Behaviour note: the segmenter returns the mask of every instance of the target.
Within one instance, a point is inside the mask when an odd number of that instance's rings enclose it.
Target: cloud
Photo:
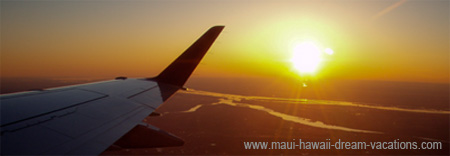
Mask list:
[[[201,95],[208,96],[224,98],[229,99],[235,101],[241,101],[242,99],[249,100],[256,100],[274,102],[281,102],[301,104],[310,105],[328,105],[348,107],[355,107],[373,109],[393,111],[409,112],[414,113],[418,113],[441,114],[450,114],[450,111],[444,110],[417,109],[404,108],[394,107],[382,106],[362,104],[351,102],[340,101],[322,100],[297,99],[287,98],[268,97],[260,96],[245,96],[241,95],[229,94],[220,93],[204,91],[190,89],[186,91],[179,92],[181,93]]]
[[[373,131],[356,129],[333,125],[326,124],[320,121],[312,121],[309,119],[300,117],[279,112],[273,110],[259,105],[254,105],[245,103],[235,102],[236,101],[241,101],[243,98],[248,99],[271,99],[268,97],[244,96],[227,94],[218,93],[202,91],[195,91],[191,90],[186,92],[181,92],[184,93],[217,97],[219,101],[214,103],[208,104],[203,104],[197,105],[185,111],[175,112],[172,113],[191,113],[196,112],[200,108],[206,106],[211,106],[224,104],[230,106],[234,107],[247,108],[265,112],[273,116],[278,117],[284,120],[296,123],[313,127],[327,129],[344,131],[351,132],[365,133],[384,134],[381,132]]]
[[[406,0],[402,0],[398,1],[399,2],[392,4],[394,5],[391,5],[379,12],[373,16],[372,15],[372,20],[375,20],[397,8],[402,5],[406,2],[408,1]]]
[[[219,102],[213,104],[224,104],[236,107],[241,107],[248,108],[261,111],[266,112],[273,116],[281,118],[286,121],[294,122],[300,124],[318,128],[321,128],[334,130],[338,130],[350,132],[369,133],[373,133],[382,134],[382,132],[370,131],[366,130],[362,130],[350,128],[339,126],[333,125],[329,125],[319,121],[312,121],[309,119],[299,117],[275,111],[271,109],[258,105],[254,105],[242,103],[235,103],[233,100],[229,99],[219,99]]]

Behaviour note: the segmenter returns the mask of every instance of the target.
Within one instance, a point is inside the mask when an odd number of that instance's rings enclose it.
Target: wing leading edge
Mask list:
[[[128,79],[124,78],[108,81],[28,92],[0,95],[1,105],[1,155],[21,154],[26,155],[49,154],[67,155],[80,154],[99,154],[117,141],[125,147],[148,147],[145,142],[134,143],[130,138],[140,138],[127,136],[137,136],[127,133],[132,132],[147,133],[146,138],[164,138],[168,140],[173,139],[177,146],[182,144],[177,138],[149,125],[145,126],[142,121],[179,89],[182,87],[225,26],[216,26],[211,28],[163,71],[157,77],[144,79]],[[148,143],[156,147],[162,144]],[[165,141],[162,145],[168,144]]]

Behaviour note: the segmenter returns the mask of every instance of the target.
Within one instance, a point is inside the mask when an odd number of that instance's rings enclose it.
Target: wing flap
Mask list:
[[[1,155],[35,155],[39,153],[42,153],[53,148],[58,145],[69,141],[73,139],[68,136],[55,132],[47,128],[40,126],[36,125],[34,126],[28,127],[15,132],[14,131],[14,135],[8,134],[10,135],[2,135],[1,138],[2,139],[1,144]]]
[[[51,91],[40,93],[42,94],[25,95],[18,97],[11,98],[1,99],[2,103],[1,116],[1,127],[7,126],[18,122],[37,117],[54,112],[59,111],[87,102],[99,99],[106,97],[106,95],[87,91],[71,89],[69,90],[55,91]]]

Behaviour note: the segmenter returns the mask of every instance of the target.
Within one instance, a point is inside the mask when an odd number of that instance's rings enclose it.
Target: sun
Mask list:
[[[308,73],[313,73],[317,70],[319,66],[322,61],[322,55],[321,51],[317,45],[312,42],[303,42],[303,43],[296,45],[293,50],[293,55],[291,59],[292,64],[293,62],[293,67],[299,72],[303,74]]]

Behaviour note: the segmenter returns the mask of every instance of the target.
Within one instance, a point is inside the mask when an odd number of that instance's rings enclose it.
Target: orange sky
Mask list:
[[[197,69],[193,76],[219,76],[223,77],[244,76],[298,76],[289,61],[294,46],[304,41],[312,41],[324,48],[332,48],[336,53],[325,58],[317,72],[313,76],[320,79],[324,78],[430,82],[449,83],[449,1],[347,1],[331,0],[329,1],[141,1],[64,1],[37,1],[31,2],[1,1],[1,77],[89,78],[111,78],[121,75],[132,77],[144,77],[155,76],[212,25],[226,25],[225,29]]]

